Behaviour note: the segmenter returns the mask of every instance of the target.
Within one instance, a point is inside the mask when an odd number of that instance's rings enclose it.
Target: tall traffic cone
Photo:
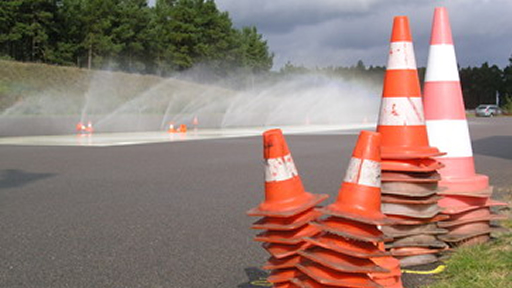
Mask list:
[[[446,187],[453,192],[462,191],[479,191],[487,189],[489,185],[488,176],[476,174],[469,131],[466,117],[453,40],[447,10],[443,7],[435,8],[428,61],[425,78],[424,91],[424,104],[427,129],[430,143],[448,154],[438,159],[446,166],[439,170],[442,176],[442,180],[439,184]]]
[[[295,267],[300,262],[301,258],[298,253],[311,245],[305,242],[305,238],[315,236],[321,230],[308,223],[320,217],[321,213],[314,210],[315,206],[328,197],[327,195],[315,195],[305,191],[281,130],[275,129],[263,132],[263,137],[265,165],[265,200],[259,206],[250,210],[246,213],[251,216],[265,216],[253,224],[251,228],[267,230],[254,237],[256,241],[264,242],[263,247],[269,252],[271,256],[262,268],[271,271],[270,275],[267,279],[274,287],[285,288],[293,288],[297,286],[289,281],[303,274]]]
[[[381,213],[380,178],[380,134],[375,132],[361,131],[337,199],[333,204],[317,210],[330,217],[312,223],[312,225],[322,230],[322,233],[312,237],[306,237],[305,241],[312,245],[308,248],[298,252],[304,259],[296,266],[304,275],[291,281],[300,287],[374,287],[401,288],[399,262],[384,251],[384,242],[387,238],[378,226],[392,223]]]
[[[498,215],[490,214],[486,223],[480,223],[482,218],[475,214],[467,212],[477,209],[507,204],[490,200],[492,193],[488,177],[484,175],[476,174],[470,137],[463,99],[451,29],[447,10],[443,7],[436,7],[434,14],[429,54],[424,87],[424,100],[425,112],[429,141],[447,154],[437,159],[444,164],[444,168],[439,169],[442,179],[439,184],[446,189],[441,194],[445,198],[439,201],[439,205],[446,208],[443,213],[450,215],[449,225],[442,224],[451,231],[442,238],[454,246],[474,244],[487,241],[494,230],[490,228],[490,220],[499,219]],[[453,225],[459,223],[458,227]]]
[[[441,210],[437,203],[440,198],[435,195],[439,192],[438,183],[441,178],[437,170],[444,165],[431,157],[443,155],[438,149],[429,144],[423,111],[423,107],[418,76],[416,68],[412,39],[407,17],[399,16],[394,18],[387,70],[385,75],[379,123],[377,129],[382,135],[382,194],[384,195],[381,208],[383,213],[397,222],[391,228],[382,230],[392,241],[386,241],[386,247],[392,251],[400,245],[400,253],[394,255],[400,256],[400,261],[403,267],[408,263],[423,264],[427,263],[415,263],[418,259],[406,260],[420,252],[438,253],[439,249],[430,246],[441,242],[431,238],[425,233],[446,233],[446,230],[437,228],[438,216]],[[438,259],[435,255],[429,259]],[[424,241],[430,241],[428,246]],[[402,233],[396,233],[398,229]]]
[[[442,155],[437,148],[431,147],[429,145],[423,112],[423,108],[419,82],[408,18],[404,16],[399,16],[394,18],[387,69],[384,80],[384,85],[377,132],[382,133],[382,142],[381,155],[383,159],[396,159],[425,158],[438,155]]]

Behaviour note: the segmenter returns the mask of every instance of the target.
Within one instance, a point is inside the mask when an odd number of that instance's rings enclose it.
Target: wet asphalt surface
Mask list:
[[[230,139],[112,147],[54,147],[0,146],[0,287],[56,287],[110,287],[114,288],[151,287],[182,287],[186,288],[221,287],[264,287],[264,272],[258,268],[269,256],[252,238],[256,233],[248,228],[255,219],[245,216],[245,211],[259,203],[263,196],[262,146],[260,137]],[[287,141],[307,191],[335,196],[345,172],[357,135],[317,135],[287,136]],[[512,118],[470,119],[476,165],[479,173],[490,175],[492,184],[497,188],[493,198],[502,199],[511,193],[512,180]],[[432,277],[406,275],[404,281],[405,287],[414,288],[431,281]]]

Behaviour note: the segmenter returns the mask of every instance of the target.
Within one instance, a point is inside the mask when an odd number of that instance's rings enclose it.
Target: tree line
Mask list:
[[[478,67],[459,67],[460,80],[466,109],[472,109],[481,104],[497,104],[512,114],[512,56],[510,56],[508,65],[502,69],[496,65],[491,65],[486,62]],[[283,75],[313,73],[318,73],[335,77],[341,77],[349,80],[354,79],[368,81],[374,83],[382,84],[383,78],[386,70],[386,66],[366,66],[360,59],[355,65],[347,67],[327,67],[311,69],[301,66],[296,66],[289,62],[282,67],[278,74]],[[419,77],[422,87],[426,70],[426,67],[418,67]]]
[[[164,76],[199,65],[206,67],[216,74],[222,74],[234,69],[239,69],[253,73],[269,71],[273,63],[273,55],[269,50],[267,43],[254,27],[234,28],[228,13],[219,11],[213,0],[157,0],[154,7],[149,7],[146,0],[2,0],[0,4],[0,58],[5,59],[101,69],[106,68],[129,72],[155,74]]]

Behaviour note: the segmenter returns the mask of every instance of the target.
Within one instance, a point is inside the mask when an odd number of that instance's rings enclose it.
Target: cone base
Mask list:
[[[300,255],[305,258],[337,271],[349,273],[363,273],[382,272],[380,273],[391,272],[377,265],[369,259],[364,259],[349,256],[326,249],[319,247],[314,247],[314,248],[299,252],[299,256]]]
[[[380,229],[388,236],[393,238],[397,238],[406,237],[423,234],[434,235],[443,234],[448,233],[448,230],[439,228],[437,223],[428,223],[426,224],[410,226],[412,225],[407,225],[385,226]]]
[[[381,169],[384,171],[393,171],[414,172],[431,172],[435,171],[444,167],[442,163],[434,159],[428,158],[423,159],[411,159],[407,160],[383,159],[381,163]]]
[[[434,263],[438,261],[438,257],[436,255],[432,254],[426,254],[424,255],[417,255],[413,256],[399,257],[400,265],[402,267],[408,267],[427,264]]]
[[[446,220],[450,218],[450,216],[448,215],[439,214],[431,218],[419,218],[406,216],[396,215],[388,215],[388,217],[396,221],[400,225],[420,225],[429,223],[433,223]]]
[[[479,174],[475,174],[475,175],[471,177],[463,178],[445,177],[441,171],[442,178],[443,177],[439,183],[439,186],[445,187],[448,189],[443,193],[452,193],[463,192],[467,193],[476,192],[482,191],[489,187],[489,180],[488,176]]]
[[[471,238],[473,238],[477,236],[486,235],[490,236],[493,233],[505,232],[508,231],[504,228],[500,227],[491,227],[484,229],[480,229],[480,230],[468,233],[456,233],[443,235],[439,236],[440,240],[457,246],[462,242],[464,242]]]
[[[493,186],[488,186],[482,190],[474,191],[476,190],[470,191],[451,191],[446,187],[441,187],[444,189],[438,193],[438,195],[447,196],[464,196],[482,198],[487,198],[491,196],[493,192]]]
[[[317,210],[326,215],[336,216],[342,218],[355,221],[361,222],[366,224],[381,225],[392,225],[396,222],[387,217],[382,213],[378,211],[366,211],[358,213],[349,211],[356,209],[342,205],[337,205],[335,210],[331,205]],[[363,213],[367,215],[363,215]]]
[[[306,196],[303,197],[297,201],[298,203],[286,208],[287,204],[274,203],[271,205],[265,204],[261,204],[260,206],[250,209],[247,213],[248,216],[258,216],[281,217],[291,217],[301,213],[317,205],[329,197],[327,194],[312,194],[305,192]]]
[[[381,157],[384,159],[411,159],[426,158],[437,157],[445,155],[446,153],[441,152],[436,148],[427,146],[423,147],[414,147],[394,146],[396,147],[390,146],[385,147],[384,145],[381,149]]]
[[[477,217],[470,219],[457,220],[453,221],[440,222],[438,223],[439,227],[448,228],[461,225],[477,222],[487,221],[488,222],[495,221],[506,220],[508,217],[504,215],[492,214],[490,215],[481,217]]]
[[[384,257],[389,256],[389,253],[378,249],[372,242],[368,242],[353,240],[340,236],[333,234],[327,233],[314,238],[303,238],[308,244],[313,245],[341,253],[351,256],[359,258],[373,258]]]
[[[382,203],[381,207],[383,212],[387,215],[391,215],[406,216],[416,218],[431,218],[443,211],[439,206],[435,204],[431,204],[413,205],[402,204]]]

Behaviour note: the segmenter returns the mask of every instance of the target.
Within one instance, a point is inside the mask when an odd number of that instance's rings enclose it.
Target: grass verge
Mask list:
[[[488,288],[492,287],[501,288],[512,287],[512,233],[510,232],[512,227],[512,220],[510,217],[510,211],[507,211],[509,215],[509,219],[501,223],[503,227],[508,228],[509,231],[502,234],[495,240],[487,243],[470,247],[462,247],[457,250],[446,263],[447,266],[445,271],[437,276],[437,281],[433,284],[424,288],[463,288],[467,287],[476,288]]]

